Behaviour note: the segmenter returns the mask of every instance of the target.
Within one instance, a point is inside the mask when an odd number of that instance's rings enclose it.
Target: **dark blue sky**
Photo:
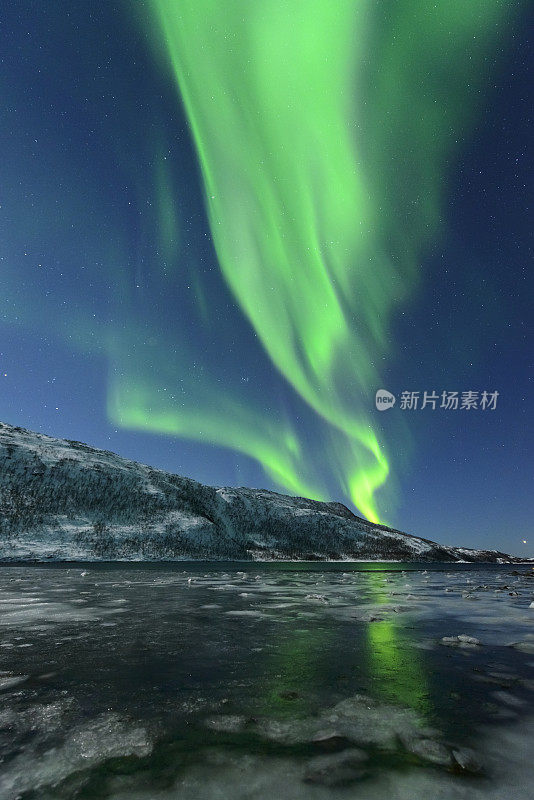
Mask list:
[[[220,276],[203,204],[201,183],[193,145],[173,86],[122,3],[72,3],[13,2],[4,9],[0,45],[4,103],[0,128],[3,175],[0,190],[0,254],[3,286],[0,355],[0,419],[52,435],[82,440],[131,458],[214,484],[274,486],[255,461],[243,454],[198,441],[115,427],[107,414],[110,380],[136,375],[138,363],[180,402],[180,375],[201,387],[208,373],[212,386],[239,385],[243,404],[262,403],[267,386],[289,418],[297,420],[304,441],[313,446],[316,419],[293,395],[265,356]],[[441,231],[421,259],[419,287],[393,322],[391,359],[385,363],[383,385],[398,396],[404,390],[498,390],[499,398],[495,412],[401,411],[371,412],[383,429],[397,477],[396,503],[388,512],[388,522],[399,528],[451,544],[491,547],[534,556],[534,459],[532,220],[532,44],[528,37],[534,18],[531,6],[502,47],[473,130],[449,165]],[[152,208],[158,197],[151,180],[155,154],[169,164],[164,190],[172,194],[181,225],[174,243],[181,270],[174,275],[171,254],[162,254]],[[333,499],[344,500],[326,462],[316,466]],[[211,388],[210,404],[217,408],[217,391]],[[159,274],[162,257],[169,270]]]

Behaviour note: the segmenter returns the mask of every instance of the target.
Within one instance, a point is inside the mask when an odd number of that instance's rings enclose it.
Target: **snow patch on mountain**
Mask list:
[[[162,471],[76,441],[58,439],[0,423],[0,560],[333,560],[510,561],[510,557],[502,553],[447,547],[359,518],[341,503],[316,501],[259,489],[206,486],[190,479]]]

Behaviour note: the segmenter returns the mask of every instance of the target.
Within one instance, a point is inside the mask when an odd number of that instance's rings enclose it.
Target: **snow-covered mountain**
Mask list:
[[[481,551],[441,546],[431,541],[367,522],[339,503],[326,503],[249,488],[213,488],[189,479],[161,471],[75,441],[57,439],[0,423],[0,559],[5,560],[284,560],[295,559],[310,560],[349,559],[431,561],[510,561],[510,557],[495,551]]]

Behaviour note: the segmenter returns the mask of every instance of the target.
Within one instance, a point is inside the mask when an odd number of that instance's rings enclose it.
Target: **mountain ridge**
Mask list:
[[[192,479],[169,473],[74,440],[59,439],[0,422],[0,561],[129,561],[224,560],[386,560],[513,563],[521,560],[497,551],[444,546],[359,517],[341,503],[294,497],[264,489],[207,486]]]

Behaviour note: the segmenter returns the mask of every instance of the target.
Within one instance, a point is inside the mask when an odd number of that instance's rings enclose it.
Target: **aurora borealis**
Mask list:
[[[400,2],[377,23],[375,2],[278,0],[265,7],[235,2],[154,0],[151,4],[158,19],[198,152],[211,231],[223,276],[275,366],[307,404],[334,429],[335,440],[326,445],[330,463],[339,464],[343,487],[354,504],[372,521],[381,521],[374,492],[385,482],[391,468],[368,415],[371,397],[380,379],[375,363],[386,353],[391,309],[404,298],[414,280],[423,245],[437,223],[444,157],[453,137],[459,137],[472,112],[472,86],[484,82],[480,64],[515,6],[507,2],[495,3],[487,14],[485,3],[449,3],[430,9],[428,3]],[[387,32],[379,76],[368,76],[373,69],[370,44]],[[410,179],[417,209],[406,211],[399,199],[400,184]],[[409,244],[396,241],[395,228],[404,217],[413,229]],[[389,139],[382,132],[392,111],[399,128],[389,125]],[[399,110],[396,101],[399,94],[415,101]],[[385,174],[369,169],[369,161],[387,165]],[[447,69],[449,93],[443,95],[442,76]],[[413,69],[426,61],[422,75]]]
[[[514,371],[516,346],[506,338],[518,288],[506,275],[522,273],[523,261],[503,235],[499,263],[476,263],[464,243],[479,235],[476,196],[467,214],[473,225],[448,233],[466,187],[454,195],[455,178],[472,141],[485,134],[497,152],[504,111],[486,120],[496,102],[495,86],[510,67],[529,4],[516,0],[429,3],[417,0],[392,3],[279,0],[254,4],[238,0],[149,0],[87,7],[79,2],[38,11],[25,2],[12,12],[10,32],[21,31],[7,51],[3,145],[6,159],[2,208],[5,228],[3,312],[7,377],[21,350],[46,339],[46,378],[32,365],[29,380],[46,380],[76,360],[75,378],[97,387],[89,404],[68,387],[67,370],[54,408],[70,414],[67,429],[48,426],[47,432],[91,439],[104,423],[112,444],[127,433],[127,455],[219,484],[260,484],[291,493],[346,502],[373,521],[410,526],[406,503],[415,484],[431,506],[442,490],[418,460],[427,433],[421,420],[393,412],[385,420],[373,409],[376,389],[434,388],[438,381],[464,389],[500,387],[500,371],[486,366],[491,345],[472,332],[464,311],[476,307],[478,332],[503,326],[503,358]],[[455,421],[436,417],[430,439],[447,457],[454,480],[467,450],[469,471],[490,441],[497,449],[517,436],[512,414],[492,431],[477,419],[471,433],[451,434]],[[4,400],[6,421],[44,425],[20,379]],[[450,326],[445,345],[429,328],[441,322]],[[502,191],[487,184],[503,214]],[[475,492],[474,518],[486,500]],[[437,285],[441,296],[427,303]],[[25,69],[16,68],[22,50]]]

